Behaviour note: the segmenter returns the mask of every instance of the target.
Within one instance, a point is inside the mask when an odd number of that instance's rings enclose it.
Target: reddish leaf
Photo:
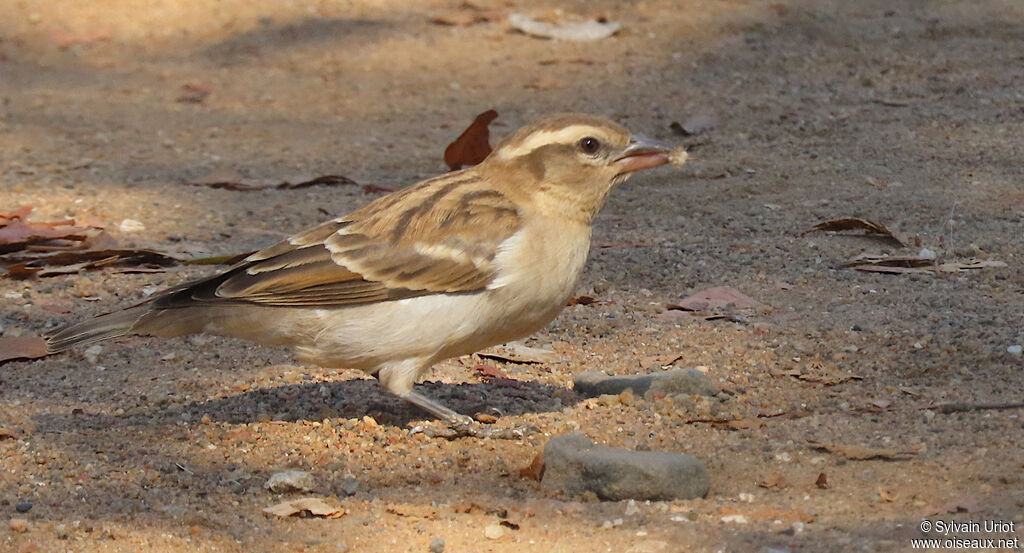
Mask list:
[[[537,481],[541,481],[545,468],[542,451],[538,451],[529,465],[519,470],[519,475],[521,478],[525,478]]]
[[[673,304],[666,306],[670,310],[700,311],[731,306],[738,309],[764,307],[761,303],[743,294],[734,288],[726,286],[721,286],[707,289],[694,293],[677,304]]]
[[[382,186],[373,184],[367,184],[362,186],[362,190],[364,194],[385,193],[389,193],[397,191],[395,188]]]
[[[0,224],[6,224],[10,220],[14,219],[25,220],[33,209],[33,206],[26,205],[16,209],[14,211],[0,215]]]
[[[904,237],[900,236],[895,232],[889,229],[884,225],[873,221],[856,218],[841,218],[819,223],[801,235],[819,231],[825,231],[836,232],[854,230],[863,230],[867,236],[880,238],[899,246],[905,246],[908,242]]]
[[[43,357],[47,355],[46,346],[45,342],[42,338],[32,335],[25,336],[0,338],[0,363],[16,359],[31,359]]]
[[[479,371],[483,377],[488,378],[508,378],[499,368],[489,365],[480,364],[473,367],[473,370]]]
[[[830,487],[828,482],[826,473],[820,472],[815,482],[816,487],[823,489],[829,489]]]
[[[581,305],[591,305],[599,302],[598,300],[590,296],[583,295],[570,299],[567,303],[568,306]]]
[[[451,170],[457,170],[464,166],[476,165],[483,161],[491,152],[489,141],[489,124],[498,117],[498,113],[492,109],[478,115],[465,131],[447,147],[444,153],[444,160]]]

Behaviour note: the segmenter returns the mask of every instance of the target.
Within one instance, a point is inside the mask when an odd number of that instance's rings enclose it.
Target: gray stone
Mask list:
[[[265,488],[275,493],[283,493],[299,491],[309,491],[313,489],[315,485],[313,477],[310,473],[296,470],[288,470],[279,472],[273,474],[264,485]]]
[[[429,549],[430,553],[443,553],[445,546],[445,540],[442,538],[436,538],[431,540],[429,544]]]
[[[668,500],[704,497],[709,491],[709,479],[703,464],[696,458],[688,455],[655,451],[636,451],[597,445],[578,433],[551,438],[544,447],[544,470],[542,485],[548,488],[558,489],[574,495],[591,492],[604,500]]]
[[[676,368],[664,372],[647,375],[619,376],[611,376],[599,371],[588,371],[576,376],[574,380],[574,389],[586,397],[597,397],[603,395],[617,395],[627,389],[632,389],[634,394],[650,397],[647,394],[660,393],[667,396],[684,395],[696,395],[713,396],[720,392],[709,377],[699,370],[692,368]]]

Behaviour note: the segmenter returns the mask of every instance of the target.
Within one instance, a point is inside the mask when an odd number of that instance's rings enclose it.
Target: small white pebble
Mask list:
[[[1006,351],[1011,355],[1017,357],[1021,357],[1024,352],[1024,346],[1017,344],[1019,345],[1012,345],[1008,347]]]
[[[499,539],[503,537],[505,533],[505,529],[498,523],[494,523],[489,525],[485,528],[485,537],[488,539],[495,540]]]
[[[740,501],[748,503],[753,503],[756,497],[751,493],[745,492],[741,492],[738,497]]]
[[[123,232],[136,232],[143,231],[147,228],[145,226],[142,222],[132,219],[124,219],[120,224],[119,228]]]
[[[735,514],[730,515],[726,515],[721,518],[722,522],[729,523],[744,524],[748,524],[749,520],[745,515]]]
[[[934,259],[937,257],[936,253],[932,250],[928,248],[922,248],[919,252],[918,257],[925,259]]]

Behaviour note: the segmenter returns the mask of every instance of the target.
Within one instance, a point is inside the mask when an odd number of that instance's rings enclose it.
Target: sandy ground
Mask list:
[[[909,550],[923,520],[1014,521],[1016,531],[942,536],[1020,538],[1024,533],[1024,422],[1021,408],[985,408],[1021,402],[1022,358],[1006,348],[1024,343],[1024,5],[1016,0],[940,1],[839,1],[575,2],[562,5],[565,15],[604,16],[624,25],[618,36],[592,43],[549,42],[513,33],[501,19],[458,28],[430,22],[460,3],[223,1],[219,2],[5,0],[0,21],[0,186],[3,210],[33,204],[37,220],[65,217],[104,222],[122,243],[192,256],[245,252],[380,196],[352,186],[244,193],[184,186],[181,181],[226,168],[258,180],[341,173],[363,184],[400,187],[443,171],[442,150],[476,114],[492,107],[501,114],[491,130],[498,137],[544,113],[569,110],[607,115],[640,133],[691,147],[692,162],[639,175],[615,193],[596,222],[593,254],[578,289],[601,302],[571,307],[528,343],[558,352],[555,362],[521,366],[469,358],[447,361],[429,375],[424,391],[466,414],[499,408],[502,425],[535,425],[541,432],[523,440],[433,439],[407,431],[425,418],[354,373],[296,364],[287,353],[224,339],[123,339],[87,356],[83,351],[0,367],[0,444],[0,552],[285,551],[427,551],[431,540],[445,539],[445,552],[523,551],[742,552]],[[707,499],[634,505],[559,495],[520,475],[549,436],[574,431],[614,446],[686,452],[702,459],[712,477]],[[93,273],[23,282],[0,280],[3,336],[33,332],[139,301],[155,289],[208,273],[210,268],[188,267],[143,276]],[[655,371],[668,364],[705,370],[725,392],[717,399],[581,399],[570,390],[573,375],[593,368],[623,375]],[[287,467],[313,472],[320,497],[338,498],[348,513],[337,519],[277,519],[260,510],[284,498],[262,489],[268,475]],[[1001,260],[1007,267],[960,273],[891,275],[843,270],[841,262],[861,253],[915,254],[924,246],[948,260]],[[664,308],[698,289],[732,285],[768,307],[737,320],[707,320]],[[901,249],[870,238],[800,233],[821,220],[860,216],[898,228],[920,244]],[[883,449],[895,458],[858,459],[814,448],[811,442]],[[556,4],[515,0],[478,7],[550,17]],[[495,364],[519,385],[488,384],[471,366]],[[671,123],[711,122],[693,137],[676,135]],[[120,231],[124,218],[142,222],[143,230]]]

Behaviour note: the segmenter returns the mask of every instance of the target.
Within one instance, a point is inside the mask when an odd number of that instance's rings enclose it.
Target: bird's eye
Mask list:
[[[591,155],[596,154],[602,145],[599,140],[593,137],[588,136],[581,139],[578,144],[581,151],[586,154]]]

